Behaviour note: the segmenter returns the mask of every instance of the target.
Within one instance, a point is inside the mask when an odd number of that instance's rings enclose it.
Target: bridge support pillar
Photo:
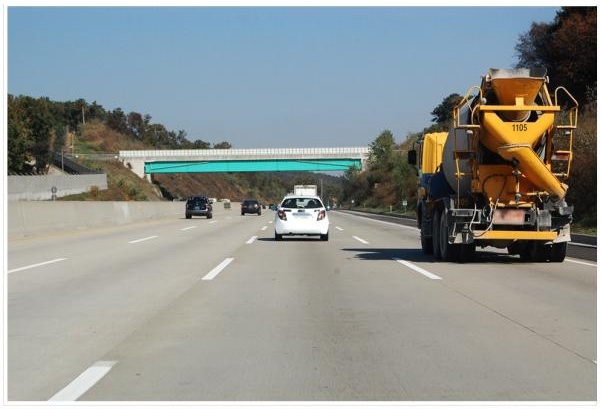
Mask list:
[[[141,178],[145,178],[145,164],[144,160],[132,159],[128,159],[123,161],[123,164],[135,173]]]

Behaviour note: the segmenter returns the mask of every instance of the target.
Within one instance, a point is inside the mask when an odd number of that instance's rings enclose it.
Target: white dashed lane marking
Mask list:
[[[159,236],[153,235],[155,236],[151,236],[135,240],[127,242],[130,244],[133,244],[149,240],[157,238]]]
[[[68,385],[48,400],[53,401],[74,401],[76,400],[91,388],[107,374],[117,362],[115,361],[101,361],[97,362],[81,374]]]
[[[67,260],[67,258],[60,258],[48,261],[30,265],[10,270],[7,271],[8,274],[38,267],[62,261]]]
[[[363,239],[356,236],[352,236],[354,239],[364,244],[369,244],[369,242]]]
[[[410,262],[398,258],[394,258],[392,259],[396,261],[417,272],[431,279],[436,280],[441,280],[442,278],[426,270],[421,268]]]
[[[201,279],[203,280],[212,280],[222,271],[235,259],[233,258],[227,258]]]

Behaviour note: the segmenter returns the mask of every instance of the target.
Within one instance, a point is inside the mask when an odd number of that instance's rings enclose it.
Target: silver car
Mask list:
[[[329,218],[325,207],[321,200],[318,196],[305,196],[291,195],[285,197],[280,204],[276,213],[274,222],[275,234],[275,240],[282,240],[283,236],[294,235],[318,235],[323,242],[329,240]]]

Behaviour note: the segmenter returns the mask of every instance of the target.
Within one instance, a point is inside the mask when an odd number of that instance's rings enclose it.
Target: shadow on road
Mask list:
[[[383,260],[390,260],[396,258],[408,261],[417,262],[435,262],[434,255],[425,255],[421,249],[384,248],[344,248],[343,251],[356,252],[355,257],[362,260],[372,261]],[[476,254],[473,260],[469,264],[497,263],[512,264],[523,263],[518,256],[512,256],[508,254],[479,250]]]

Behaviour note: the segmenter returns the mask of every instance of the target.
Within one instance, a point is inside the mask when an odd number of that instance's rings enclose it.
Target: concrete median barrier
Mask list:
[[[7,202],[7,233],[9,238],[42,235],[57,232],[84,230],[89,228],[122,225],[147,220],[171,218],[184,218],[185,208],[185,202],[88,202],[66,201],[20,201],[20,202]],[[214,204],[214,215],[226,212],[221,205]]]

